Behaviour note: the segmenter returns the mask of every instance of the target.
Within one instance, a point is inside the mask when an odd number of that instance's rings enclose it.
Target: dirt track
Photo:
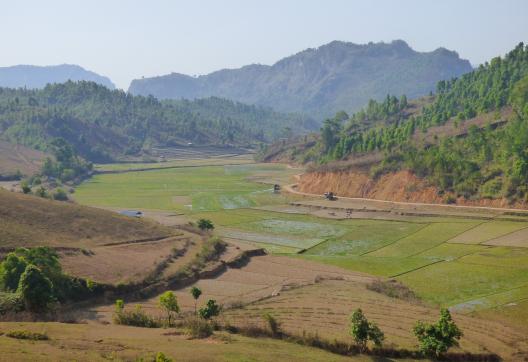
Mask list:
[[[428,203],[415,202],[395,201],[358,197],[346,197],[337,195],[340,202],[330,201],[322,199],[322,194],[303,192],[298,190],[298,184],[284,185],[283,190],[290,193],[318,198],[317,203],[322,206],[346,208],[346,204],[352,202],[362,202],[367,203],[361,207],[369,206],[373,208],[386,209],[411,209],[425,211],[431,211],[444,212],[448,211],[478,213],[487,212],[496,215],[506,213],[521,213],[528,216],[528,210],[524,210],[511,208],[505,208],[481,206],[451,205],[446,204]],[[353,205],[348,206],[353,208]]]

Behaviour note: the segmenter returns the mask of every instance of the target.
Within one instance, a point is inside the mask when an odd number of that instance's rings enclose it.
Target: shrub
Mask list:
[[[54,299],[53,294],[53,286],[50,280],[42,273],[40,269],[35,266],[30,264],[26,268],[23,274],[21,275],[17,291],[23,300],[27,310],[33,312],[42,312],[47,310]]]
[[[442,353],[447,352],[448,349],[453,346],[458,346],[458,341],[463,334],[454,322],[448,309],[442,309],[439,321],[434,324],[428,324],[418,321],[413,330],[413,331],[419,342],[419,348],[420,352],[427,356],[433,356],[437,357]]]
[[[382,331],[378,328],[376,324],[369,322],[363,313],[361,309],[358,308],[351,316],[351,325],[350,334],[352,335],[360,350],[360,351],[365,352],[367,349],[367,344],[368,340],[372,341],[375,345],[379,347],[382,343],[384,339],[384,335]]]
[[[156,355],[155,362],[173,362],[173,359],[169,358],[170,357],[165,356],[165,354],[161,352],[158,352]]]
[[[8,337],[19,339],[32,340],[48,340],[49,338],[46,333],[31,332],[26,330],[14,330],[6,333],[5,335]]]
[[[61,188],[57,188],[54,192],[52,196],[54,200],[62,201],[66,201],[68,200],[68,196],[66,192]]]
[[[279,336],[282,334],[280,330],[280,323],[269,313],[265,313],[262,318],[266,321],[273,336]]]
[[[155,319],[148,315],[142,310],[140,305],[136,305],[135,309],[131,311],[126,311],[124,302],[120,299],[116,300],[115,312],[113,318],[114,323],[116,324],[134,326],[138,327],[155,328],[159,327],[159,323]]]
[[[213,328],[210,323],[206,320],[194,316],[184,319],[184,326],[187,330],[189,335],[193,338],[206,338],[213,334]]]
[[[6,293],[0,292],[0,314],[4,314],[8,312],[21,312],[24,308],[24,304],[22,299],[18,293]]]
[[[28,194],[31,193],[31,188],[28,183],[27,181],[23,181],[22,183],[21,181],[21,187],[22,191],[24,194]]]
[[[215,316],[218,316],[220,313],[220,307],[216,302],[215,300],[211,299],[207,301],[207,303],[205,307],[204,307],[199,310],[199,314],[201,318],[208,320]]]
[[[199,219],[197,224],[200,229],[200,230],[204,231],[213,230],[214,228],[214,226],[211,220],[207,219]]]
[[[0,265],[0,289],[7,291],[16,291],[18,287],[19,281],[22,274],[25,270],[27,266],[27,263],[25,259],[12,252],[7,255],[5,259]]]
[[[48,196],[47,190],[43,187],[41,186],[35,191],[35,195],[43,198],[47,198]]]

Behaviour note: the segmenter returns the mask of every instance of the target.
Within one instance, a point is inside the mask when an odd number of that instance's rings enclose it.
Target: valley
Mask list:
[[[96,0],[81,4],[32,1],[4,4],[0,31],[5,35],[0,72],[0,362],[79,361],[153,362],[370,361],[528,362],[528,47],[526,43],[528,3],[445,0],[441,3],[412,1],[249,2],[229,1],[122,3]]]

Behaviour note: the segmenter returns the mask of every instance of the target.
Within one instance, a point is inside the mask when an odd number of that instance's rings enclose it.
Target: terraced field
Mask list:
[[[425,305],[409,307],[408,317],[395,317],[393,326],[381,322],[381,317],[394,301],[377,294],[366,293],[363,283],[360,301],[352,298],[360,286],[351,283],[320,284],[319,298],[323,299],[333,293],[347,295],[351,302],[343,308],[333,304],[326,306],[324,301],[304,300],[313,286],[284,291],[285,276],[290,276],[295,284],[313,284],[314,274],[304,271],[310,278],[294,281],[296,273],[289,267],[286,275],[274,276],[279,267],[268,259],[254,272],[251,265],[236,271],[231,269],[218,278],[198,282],[206,294],[228,304],[251,301],[263,311],[271,305],[289,328],[314,328],[332,336],[337,325],[341,334],[346,315],[354,305],[365,306],[391,333],[391,341],[398,345],[409,345],[408,328],[399,329],[398,325],[419,315],[427,319],[436,314],[438,306],[448,306],[458,313],[469,333],[464,349],[481,352],[487,343],[512,356],[527,346],[517,346],[519,334],[528,333],[528,319],[523,307],[528,299],[528,221],[526,217],[505,214],[498,211],[464,209],[460,211],[447,209],[436,210],[407,206],[395,209],[390,203],[382,205],[361,201],[351,206],[345,201],[327,202],[301,195],[275,194],[269,188],[272,183],[287,184],[296,171],[281,165],[247,165],[199,167],[99,175],[79,188],[75,196],[81,202],[102,206],[165,210],[187,220],[206,218],[213,221],[216,232],[229,242],[244,248],[264,247],[270,254],[281,254],[290,263],[309,262],[322,268],[335,267],[342,275],[359,272],[398,280],[415,292]],[[500,324],[483,326],[478,319],[465,319],[464,315],[481,315]],[[186,289],[177,293],[185,309],[193,306]],[[234,319],[250,316],[251,307],[231,313]],[[480,333],[478,328],[505,331],[503,336]],[[312,302],[316,307],[307,314],[303,314],[303,306]],[[298,314],[289,302],[298,299]],[[145,304],[155,310],[153,300]],[[338,311],[334,319],[328,309]],[[257,300],[275,295],[267,302]],[[355,207],[351,214],[345,209]],[[289,294],[291,299],[279,299]],[[509,337],[516,342],[506,343]],[[520,328],[521,333],[510,327]]]

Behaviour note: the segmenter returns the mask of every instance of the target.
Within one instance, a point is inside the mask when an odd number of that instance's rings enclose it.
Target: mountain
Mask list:
[[[120,90],[112,90],[92,82],[68,82],[60,84],[50,84],[39,90],[0,88],[0,139],[45,151],[50,151],[50,146],[55,138],[64,138],[80,156],[94,162],[102,162],[117,159],[127,155],[141,155],[154,146],[166,147],[184,145],[191,142],[197,145],[232,146],[253,146],[295,133],[304,133],[316,129],[317,125],[313,120],[299,115],[278,113],[269,108],[247,105],[219,98],[211,98],[192,101],[185,100],[159,101],[152,97],[133,96]]]
[[[438,82],[435,95],[426,98],[407,102],[406,98],[387,96],[383,102],[370,101],[367,107],[349,117],[342,113],[325,121],[319,135],[309,143],[298,143],[290,148],[278,145],[269,148],[262,158],[293,158],[301,162],[313,162],[318,165],[315,169],[326,175],[352,169],[360,173],[365,181],[362,190],[379,190],[376,180],[383,178],[393,180],[394,173],[409,172],[421,181],[400,190],[406,193],[411,189],[417,192],[422,188],[428,200],[412,200],[424,202],[442,201],[504,206],[508,205],[528,207],[528,48],[521,43],[503,58],[497,57],[461,77]],[[324,185],[322,178],[305,179],[304,191],[312,184]],[[337,186],[341,177],[350,181],[351,175],[345,173],[340,176],[334,175],[334,182]],[[366,195],[348,194],[355,197],[371,197]],[[401,174],[404,180],[410,181],[407,174]],[[433,191],[424,189],[429,186],[434,187]]]
[[[334,41],[315,49],[308,49],[279,61],[271,66],[253,64],[237,69],[226,69],[197,77],[174,73],[163,76],[133,80],[129,88],[130,93],[138,95],[152,95],[160,99],[197,98],[216,96],[235,100],[246,103],[268,106],[280,111],[293,112],[301,112],[318,117],[326,117],[340,110],[354,111],[366,104],[369,99],[381,99],[388,94],[405,94],[410,97],[416,97],[427,94],[434,89],[437,81],[459,76],[472,70],[469,61],[461,59],[457,53],[441,48],[431,52],[415,52],[405,41],[397,40],[390,43],[371,43],[362,45],[346,42]]]
[[[45,66],[19,65],[8,67],[0,67],[0,87],[19,88],[41,89],[49,83],[62,83],[69,80],[76,81],[92,81],[113,90],[115,86],[109,78],[87,70],[77,65],[62,64],[64,65]]]

